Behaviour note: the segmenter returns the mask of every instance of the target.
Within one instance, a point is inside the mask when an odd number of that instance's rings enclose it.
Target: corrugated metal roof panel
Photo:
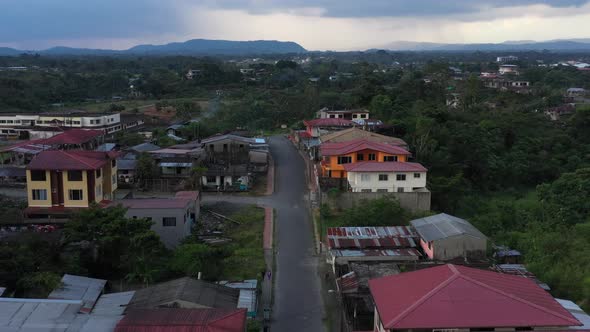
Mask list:
[[[421,238],[428,242],[459,235],[466,235],[478,238],[486,239],[485,235],[467,221],[447,214],[443,213],[431,216],[410,221],[410,222],[415,228]]]
[[[66,274],[61,279],[62,286],[53,290],[49,295],[47,299],[56,299],[79,300],[83,300],[83,305],[80,311],[88,314],[92,309],[103,290],[107,280],[90,278]]]
[[[338,227],[328,228],[327,232],[328,244],[330,248],[389,248],[416,247],[418,235],[411,226],[390,226],[386,227]]]

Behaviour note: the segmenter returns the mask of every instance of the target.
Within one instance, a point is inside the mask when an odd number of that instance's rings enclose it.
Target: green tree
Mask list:
[[[143,180],[152,179],[156,177],[158,172],[154,161],[148,152],[144,152],[139,155],[137,160],[136,169],[136,176],[139,180]]]
[[[370,106],[371,111],[375,116],[377,118],[384,120],[384,121],[390,119],[393,107],[393,102],[388,96],[384,95],[377,95],[372,98]]]
[[[144,283],[148,280],[147,274],[157,270],[162,256],[166,251],[158,236],[151,230],[152,222],[146,219],[129,219],[125,217],[126,210],[122,206],[107,208],[103,208],[95,205],[76,214],[64,228],[64,235],[66,244],[75,245],[87,241],[86,250],[82,250],[83,260],[87,265],[88,271],[94,275],[112,277],[118,275],[122,277],[131,273],[135,278],[140,275]]]

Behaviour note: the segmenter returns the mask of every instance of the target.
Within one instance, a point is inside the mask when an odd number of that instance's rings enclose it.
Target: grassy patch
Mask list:
[[[223,270],[222,274],[224,279],[229,280],[254,279],[260,277],[261,272],[265,271],[265,266],[263,246],[264,216],[265,216],[264,209],[254,206],[249,206],[231,215],[230,218],[240,222],[240,225],[235,225],[228,229],[225,235],[234,241],[228,245],[228,249],[232,255],[222,260]]]

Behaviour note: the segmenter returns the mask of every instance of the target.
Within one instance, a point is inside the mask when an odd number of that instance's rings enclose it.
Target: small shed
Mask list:
[[[410,221],[411,225],[415,228],[420,237],[420,244],[425,254],[431,259],[444,261],[459,258],[481,258],[485,257],[487,248],[487,237],[466,220],[443,213]]]

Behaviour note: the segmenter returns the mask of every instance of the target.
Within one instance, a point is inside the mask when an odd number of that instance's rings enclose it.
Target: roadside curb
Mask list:
[[[263,248],[266,249],[272,249],[273,247],[273,240],[274,224],[273,219],[274,221],[274,212],[273,208],[267,207],[263,207],[265,210],[265,219],[263,239]]]
[[[270,157],[269,155],[269,165],[267,173],[267,188],[265,194],[266,196],[270,196],[274,193],[275,179],[275,165],[274,160],[271,155]]]

